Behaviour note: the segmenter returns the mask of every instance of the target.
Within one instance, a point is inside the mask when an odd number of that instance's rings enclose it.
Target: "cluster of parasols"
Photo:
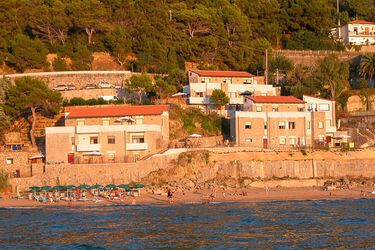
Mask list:
[[[105,186],[98,184],[91,185],[91,186],[87,184],[82,184],[78,186],[72,185],[65,185],[67,186],[58,185],[53,187],[49,186],[48,185],[39,187],[37,186],[33,186],[29,188],[32,192],[41,192],[46,191],[44,192],[59,191],[64,191],[80,189],[81,190],[102,189],[106,189],[110,190],[117,189],[122,189],[126,191],[130,191],[136,189],[144,188],[145,187],[143,184],[137,183],[132,185],[124,184],[117,185],[113,184],[109,184]]]

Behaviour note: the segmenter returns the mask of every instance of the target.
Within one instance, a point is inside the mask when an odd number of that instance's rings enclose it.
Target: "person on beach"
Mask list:
[[[168,188],[167,194],[168,200],[169,198],[169,203],[172,204],[173,202],[173,193],[170,188],[169,190]]]

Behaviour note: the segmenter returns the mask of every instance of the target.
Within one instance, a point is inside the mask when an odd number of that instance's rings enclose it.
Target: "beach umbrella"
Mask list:
[[[90,189],[94,189],[103,188],[103,186],[99,184],[95,184],[91,186]]]
[[[130,189],[130,186],[125,184],[121,184],[116,187],[120,188],[125,189],[127,190]]]
[[[131,187],[134,188],[144,188],[145,186],[145,185],[138,183],[133,186]]]
[[[41,190],[45,191],[49,191],[53,188],[52,187],[47,185],[42,187],[41,186]]]
[[[30,190],[35,191],[40,191],[41,189],[41,188],[37,186],[36,186],[29,187]]]
[[[82,184],[77,187],[80,189],[89,189],[90,187],[90,186],[86,184]]]
[[[73,189],[78,188],[76,186],[72,185],[68,185],[64,187],[66,188],[64,189]]]
[[[55,186],[51,189],[58,191],[62,191],[66,188],[64,186],[58,185],[56,186]]]
[[[106,185],[106,188],[112,189],[118,187],[114,184],[110,184]]]

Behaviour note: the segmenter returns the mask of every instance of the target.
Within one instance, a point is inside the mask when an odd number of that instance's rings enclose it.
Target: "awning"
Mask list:
[[[172,97],[184,96],[187,94],[185,93],[180,92],[173,94]]]
[[[83,154],[83,155],[88,156],[102,156],[103,154],[99,152],[95,151],[96,152],[88,152]]]
[[[200,138],[203,136],[199,134],[192,134],[187,137],[192,138]]]
[[[46,157],[43,155],[36,155],[28,158],[30,159],[29,160],[37,159],[41,159]]]
[[[124,116],[126,117],[121,117],[116,120],[118,122],[124,122],[125,121],[129,122],[133,122],[136,120],[128,116]]]

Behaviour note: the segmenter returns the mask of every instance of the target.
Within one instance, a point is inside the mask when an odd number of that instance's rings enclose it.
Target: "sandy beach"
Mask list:
[[[371,194],[371,190],[369,188],[361,190],[360,189],[324,191],[320,188],[277,188],[269,189],[267,193],[265,189],[255,188],[248,189],[240,189],[236,191],[220,190],[213,191],[211,190],[203,190],[199,192],[173,193],[172,204],[191,203],[226,202],[262,202],[273,201],[296,200],[320,200],[343,199],[367,198],[371,199],[375,198],[375,194]],[[124,201],[117,200],[113,201],[107,200],[103,198],[100,202],[88,201],[79,201],[71,202],[65,201],[41,203],[33,200],[4,197],[0,197],[0,207],[33,207],[56,206],[83,206],[121,204],[169,204],[170,200],[166,196],[144,193],[139,197],[135,197],[135,203],[132,197],[126,197]],[[213,199],[209,197],[213,195]]]

